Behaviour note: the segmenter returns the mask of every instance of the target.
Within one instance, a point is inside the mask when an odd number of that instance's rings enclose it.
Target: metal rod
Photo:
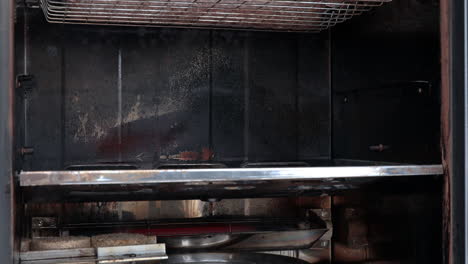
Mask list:
[[[250,41],[251,37],[249,33],[245,39],[244,37],[243,50],[243,70],[244,68],[243,77],[244,101],[244,105],[243,118],[244,116],[243,125],[244,123],[243,132],[243,152],[244,150],[243,157],[244,161],[248,163],[249,157],[249,149],[250,141],[249,143],[250,131],[250,50],[251,46]]]
[[[24,75],[28,75],[28,47],[29,43],[28,34],[29,29],[28,10],[27,8],[24,8],[23,19],[23,73]],[[25,96],[23,100],[23,145],[25,146],[29,146],[29,131],[28,116],[29,104],[29,100],[28,96]]]
[[[122,159],[122,153],[121,149],[122,141],[122,93],[122,51],[121,47],[119,47],[118,52],[118,78],[117,82],[118,98],[118,111],[117,115],[118,133],[118,142],[119,148],[118,146],[119,152],[118,154],[120,162]]]

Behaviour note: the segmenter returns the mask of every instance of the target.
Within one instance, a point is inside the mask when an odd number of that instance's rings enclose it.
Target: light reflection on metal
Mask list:
[[[261,181],[304,180],[322,180],[344,178],[392,177],[407,176],[441,175],[443,171],[442,165],[400,165],[396,166],[366,166],[344,167],[318,167],[296,168],[237,168],[170,170],[114,170],[92,171],[24,171],[19,174],[20,182],[20,186],[48,186],[81,185],[132,184],[182,183],[207,182],[238,182]]]
[[[194,253],[192,254],[184,254],[170,255],[168,259],[160,262],[162,264],[216,264],[221,263],[225,264],[234,263],[238,264],[257,263],[282,264],[306,264],[308,263],[301,260],[283,256],[267,254],[251,253]]]

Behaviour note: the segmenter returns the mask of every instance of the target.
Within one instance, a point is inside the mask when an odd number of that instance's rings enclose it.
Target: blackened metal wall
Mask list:
[[[31,94],[28,104],[26,141],[35,149],[34,154],[25,161],[25,168],[34,170],[57,169],[73,164],[123,161],[148,166],[186,151],[204,153],[208,148],[214,155],[214,160],[223,163],[250,161],[283,161],[328,158],[330,126],[329,106],[328,35],[202,30],[123,28],[91,26],[58,25],[46,24],[41,13],[29,10],[25,34],[18,34],[18,42],[26,41],[26,60],[22,51],[18,53],[18,72],[23,69],[22,61],[27,63],[28,72],[37,78],[37,87]],[[20,12],[18,22],[24,23]]]

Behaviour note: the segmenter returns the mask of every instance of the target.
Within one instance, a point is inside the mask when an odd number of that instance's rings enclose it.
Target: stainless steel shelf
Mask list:
[[[107,185],[163,184],[176,183],[187,183],[194,184],[243,182],[241,183],[260,181],[291,181],[296,180],[300,181],[317,180],[380,177],[390,177],[436,175],[444,174],[442,165],[397,165],[395,166],[364,166],[342,167],[301,167],[293,168],[289,167],[275,168],[237,168],[203,169],[147,170],[109,170],[69,171],[24,171],[19,174],[20,186],[26,187],[41,186],[66,186]]]

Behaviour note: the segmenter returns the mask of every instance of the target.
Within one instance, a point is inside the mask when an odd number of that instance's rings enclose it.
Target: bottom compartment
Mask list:
[[[442,257],[440,232],[442,224],[440,177],[428,177],[423,181],[406,180],[402,186],[402,181],[388,181],[382,184],[356,190],[344,190],[319,196],[309,196],[302,194],[265,198],[170,200],[48,203],[26,202],[23,213],[22,251],[20,257],[22,263],[113,263],[124,262],[172,264],[177,263],[205,264],[226,263],[269,263],[273,264],[290,263],[440,263]],[[63,248],[40,251],[30,246],[46,237],[56,237],[69,238],[84,237],[92,241],[105,234],[115,234],[108,237],[105,245],[90,244],[88,248]],[[122,237],[147,236],[155,239],[148,244],[135,240],[120,242]],[[102,252],[112,252],[111,256],[106,255]]]

